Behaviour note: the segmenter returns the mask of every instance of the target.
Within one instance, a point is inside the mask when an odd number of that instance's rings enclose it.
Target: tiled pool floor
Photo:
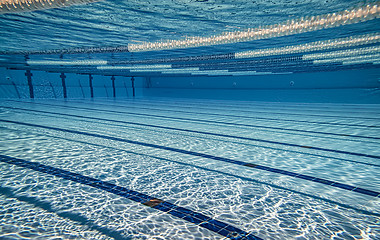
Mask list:
[[[1,100],[0,105],[0,157],[1,179],[0,200],[4,210],[0,214],[0,237],[12,239],[32,238],[49,239],[257,239],[356,239],[379,239],[380,145],[380,105],[278,103],[158,98],[143,99],[55,100]]]

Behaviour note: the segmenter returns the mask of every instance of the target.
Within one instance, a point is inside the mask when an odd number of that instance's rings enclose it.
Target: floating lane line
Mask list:
[[[167,130],[171,130],[184,132],[201,134],[214,136],[230,138],[242,140],[254,141],[258,141],[257,139],[253,138],[244,137],[224,134],[214,133],[210,132],[206,132],[195,130],[184,129],[180,128],[168,127],[157,125],[148,124],[132,122],[128,121],[114,120],[102,118],[77,115],[64,113],[58,113],[40,110],[30,109],[26,109],[14,107],[8,107],[0,106],[0,107],[4,108],[24,111],[31,112],[35,112],[61,116],[74,117],[82,119],[88,119],[102,121],[106,121],[116,123],[128,124],[133,125],[163,129]],[[343,161],[347,161],[355,163],[363,164],[378,167],[380,167],[380,165],[376,164],[344,159]],[[311,148],[313,147],[307,146],[300,146],[303,148]]]
[[[0,161],[6,163],[30,169],[36,171],[49,174],[58,177],[75,182],[93,187],[102,190],[115,194],[144,205],[167,213],[171,215],[185,220],[203,228],[210,230],[223,236],[232,239],[260,240],[261,238],[255,236],[251,233],[246,232],[233,226],[211,218],[207,216],[162,200],[150,196],[139,192],[135,191],[104,181],[65,170],[42,164],[37,162],[33,162],[0,154]]]
[[[266,171],[280,174],[302,179],[323,184],[358,193],[374,197],[380,198],[380,192],[365,189],[341,183],[323,179],[315,177],[302,174],[295,173],[288,171],[265,166],[256,164],[248,163],[242,161],[201,153],[186,150],[178,149],[170,147],[147,143],[115,137],[103,135],[95,133],[82,132],[77,130],[65,129],[56,127],[46,126],[36,124],[0,119],[0,122],[4,122],[9,123],[27,126],[52,130],[70,133],[83,135],[105,139],[133,144],[142,146],[165,150],[195,156],[229,163],[247,167]]]

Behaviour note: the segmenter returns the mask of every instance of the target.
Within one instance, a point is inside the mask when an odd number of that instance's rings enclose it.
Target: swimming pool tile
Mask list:
[[[183,218],[187,216],[185,213],[179,211],[173,210],[169,211],[168,213],[179,218]],[[195,221],[191,221],[189,222],[195,223]],[[187,220],[189,221],[190,220],[186,219]]]
[[[132,193],[134,194],[130,194],[141,199],[145,201],[144,202],[150,201],[152,198],[152,197],[146,195],[141,193]]]
[[[287,171],[283,171],[282,174],[293,177],[295,177],[299,175],[298,173],[295,173]]]
[[[279,169],[272,168],[270,171],[276,173],[280,173],[285,172],[283,170]]]
[[[332,185],[336,182],[332,181],[319,178],[316,178],[312,180],[312,181],[325,184],[328,185]]]
[[[256,168],[259,169],[272,172],[272,170],[273,168],[268,167],[260,165],[257,165]]]
[[[120,192],[118,193],[116,194],[118,195],[126,198],[130,198],[132,195],[126,192]]]
[[[254,168],[258,166],[258,165],[250,163],[247,163],[243,165],[249,167]]]
[[[134,195],[129,195],[128,198],[129,199],[136,202],[142,203],[146,202],[146,199],[141,198]]]
[[[352,191],[365,194],[368,195],[376,197],[379,195],[379,192],[377,192],[361,188],[356,188],[352,190]]]
[[[220,231],[220,234],[234,240],[261,240],[261,238],[254,236],[256,235],[250,234],[242,230],[237,228],[230,225]]]
[[[208,223],[218,226],[222,229],[228,227],[229,225],[227,224],[214,219],[212,219],[208,221]]]
[[[198,225],[204,222],[204,221],[201,220],[197,218],[190,215],[184,215],[183,219],[187,221],[191,222],[197,225]]]
[[[178,206],[173,204],[169,202],[163,201],[165,202],[163,202],[158,206],[164,206],[166,208],[170,209],[174,209],[178,208]]]
[[[152,207],[154,208],[161,211],[165,212],[169,212],[169,211],[173,210],[173,209],[163,204],[165,202],[161,202],[161,203],[155,206]]]
[[[212,224],[209,222],[202,222],[200,225],[200,226],[208,229],[214,232],[218,232],[219,233],[223,228],[217,225]]]
[[[53,130],[85,135],[95,137],[124,142],[157,148],[191,155],[196,156],[200,156],[211,159],[216,159],[221,161],[228,162],[238,165],[243,165],[247,164],[247,163],[230,159],[205,154],[196,152],[179,149],[163,146],[152,144],[135,141],[120,138],[116,137],[106,136],[94,133],[83,132],[75,130],[65,129],[60,128],[56,127],[43,126],[35,124],[6,120],[0,120],[0,121],[5,122],[24,125],[27,126],[38,127]],[[254,167],[265,171],[274,172],[307,180],[314,181],[316,177],[313,177],[301,174],[297,174],[286,171],[260,165]],[[376,158],[380,158],[380,156],[375,156],[358,153],[351,153],[343,151],[327,149],[317,148],[315,147],[314,149],[340,153],[344,153],[359,156],[363,156]],[[33,161],[27,167],[32,169],[36,169],[36,164],[33,165]],[[284,143],[285,145],[292,146],[299,146],[294,144]],[[360,193],[365,194],[370,193],[367,191],[360,191]],[[22,162],[20,160],[17,164],[21,166]],[[265,142],[271,143],[272,141],[265,140]],[[335,186],[335,185],[329,183],[328,185]],[[320,183],[324,183],[321,180]],[[347,189],[346,187],[342,189]]]
[[[295,177],[299,178],[312,181],[316,178],[311,176],[300,174],[299,174]]]
[[[344,189],[349,190],[351,190],[356,189],[354,188],[356,187],[352,186],[349,185],[336,182],[335,182],[331,185],[333,186]]]
[[[177,207],[176,210],[177,211],[183,212],[184,214],[195,217],[204,222],[209,221],[211,218],[204,215],[200,213],[195,212],[189,209],[186,209],[182,207]]]

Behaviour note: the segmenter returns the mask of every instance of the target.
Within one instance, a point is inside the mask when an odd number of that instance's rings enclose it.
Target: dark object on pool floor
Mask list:
[[[164,201],[159,199],[154,198],[142,204],[150,207],[154,207],[162,203]]]

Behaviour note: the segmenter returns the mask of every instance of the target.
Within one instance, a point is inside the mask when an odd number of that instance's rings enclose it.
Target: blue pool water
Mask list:
[[[168,0],[152,1],[118,0],[109,1],[77,0],[54,1],[48,0],[1,0],[0,8],[0,239],[55,239],[177,240],[322,239],[380,239],[380,2],[375,0],[296,0],[259,1],[241,0]]]
[[[377,239],[379,235],[379,135],[378,124],[380,115],[377,104],[315,104],[252,102],[162,98],[139,99],[59,100],[5,100],[1,102],[1,171],[2,237],[14,239],[25,237],[37,238],[132,239],[222,239],[236,234],[236,239],[319,239],[332,237],[338,239]]]

